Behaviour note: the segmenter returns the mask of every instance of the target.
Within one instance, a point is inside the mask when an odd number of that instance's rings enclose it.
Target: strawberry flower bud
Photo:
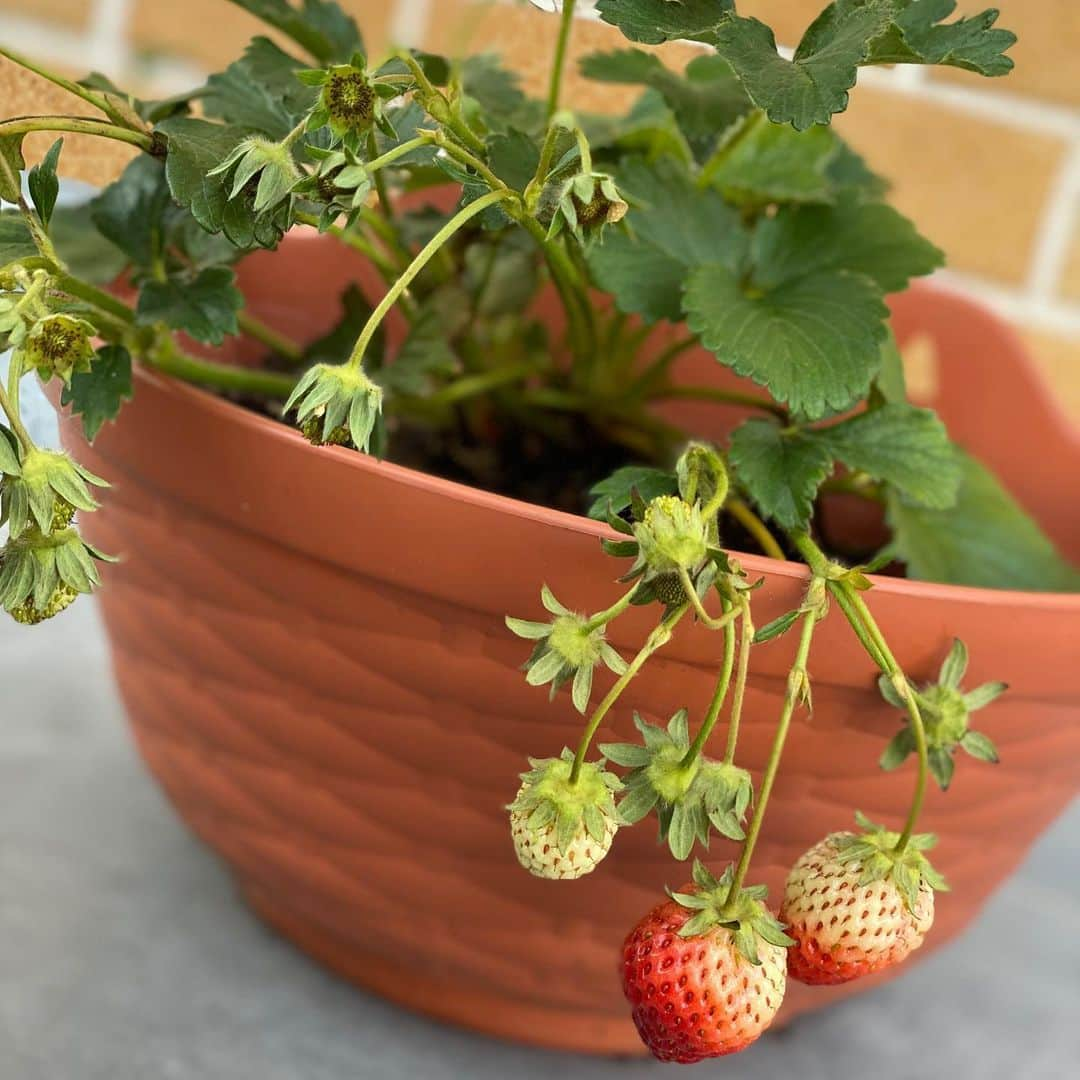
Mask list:
[[[367,376],[359,366],[319,364],[310,369],[298,382],[284,407],[285,414],[295,409],[298,423],[309,439],[316,444],[333,443],[340,446],[349,440],[359,451],[368,452],[377,425],[381,425],[382,389]]]
[[[276,142],[260,136],[251,136],[241,141],[220,164],[208,172],[210,176],[227,173],[231,169],[235,169],[229,199],[235,199],[257,175],[258,181],[252,208],[257,214],[277,205],[287,198],[301,178],[301,173],[293,159],[292,151],[288,142]]]
[[[556,617],[551,622],[543,623],[506,617],[506,625],[517,636],[538,642],[524,668],[527,682],[534,687],[550,684],[552,698],[567,680],[573,679],[572,698],[577,711],[585,713],[591,694],[594,668],[601,662],[618,675],[627,670],[623,658],[605,641],[603,624],[591,627],[589,617],[572,612],[560,603],[545,585],[541,594],[544,607]]]
[[[601,237],[606,226],[620,222],[628,212],[629,206],[619,192],[612,177],[602,173],[591,172],[580,174],[567,182],[559,199],[550,230],[551,235],[556,235],[565,225],[582,243],[589,239]]]
[[[676,495],[658,496],[649,503],[642,521],[635,524],[633,530],[646,571],[646,580],[659,575],[677,574],[684,569],[692,573],[705,561],[708,550],[708,538],[706,526],[699,506],[690,504]]]
[[[21,456],[18,475],[6,477],[0,497],[0,522],[7,522],[11,539],[16,539],[28,528],[35,527],[45,536],[68,526],[76,510],[92,511],[99,505],[91,495],[87,484],[105,488],[109,484],[61,452],[43,450],[35,447]]]
[[[65,314],[52,314],[38,320],[20,345],[20,353],[25,371],[35,367],[43,382],[57,376],[68,386],[73,373],[89,371],[94,351],[92,339],[97,329],[84,319]]]
[[[514,801],[508,807],[515,850],[521,864],[536,876],[551,879],[574,879],[591,872],[609,851],[618,827],[612,793],[621,787],[620,780],[600,763],[584,762],[575,783],[569,782],[575,755],[566,748],[559,758],[540,760],[530,759],[531,771],[521,774],[523,782]]]

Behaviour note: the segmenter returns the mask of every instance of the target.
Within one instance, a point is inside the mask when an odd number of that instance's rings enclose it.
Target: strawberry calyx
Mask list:
[[[950,786],[955,769],[955,754],[959,748],[978,760],[994,764],[1000,761],[996,747],[988,736],[969,727],[971,714],[991,703],[1009,688],[1005,682],[990,682],[966,692],[960,686],[968,664],[967,648],[961,640],[956,638],[940,669],[938,680],[919,689],[901,680],[897,683],[883,674],[879,680],[880,693],[887,702],[907,714],[904,694],[913,694],[924,723],[930,771],[943,791]],[[917,747],[909,722],[905,724],[888,744],[880,760],[880,765],[886,772],[898,768]]]
[[[752,782],[748,772],[734,765],[699,756],[687,763],[690,745],[687,709],[676,712],[665,729],[648,723],[635,713],[634,722],[643,739],[643,744],[603,744],[600,751],[611,761],[630,770],[623,778],[625,792],[618,809],[621,824],[634,824],[655,809],[660,827],[660,841],[666,841],[675,858],[685,860],[698,840],[707,848],[710,841],[710,826],[730,839],[740,841],[745,837],[742,822],[752,797]]]
[[[925,886],[936,891],[948,891],[949,887],[944,878],[932,865],[924,852],[933,848],[938,840],[934,834],[912,834],[902,851],[897,849],[901,834],[887,829],[873,822],[860,812],[854,816],[863,833],[838,834],[835,839],[838,854],[835,859],[842,865],[858,863],[861,867],[860,887],[887,879],[896,886],[909,912],[915,913],[920,890]]]
[[[692,878],[693,891],[668,891],[671,899],[694,913],[677,932],[684,938],[693,938],[718,930],[729,931],[734,946],[747,961],[756,966],[761,964],[757,943],[759,939],[785,949],[796,943],[786,934],[784,926],[776,919],[763,902],[767,896],[767,888],[761,885],[742,888],[735,897],[731,896],[731,888],[734,877],[734,867],[730,864],[717,879],[700,860],[695,860]]]
[[[614,648],[605,641],[604,624],[572,611],[560,603],[548,587],[544,586],[540,592],[543,606],[555,617],[547,622],[537,622],[510,617],[504,619],[508,629],[519,637],[537,642],[524,667],[528,684],[534,686],[550,685],[552,698],[567,681],[573,680],[572,694],[573,702],[578,711],[584,713],[590,700],[595,666],[602,663],[618,676],[626,671],[626,663]]]
[[[575,754],[565,747],[559,758],[530,759],[531,770],[521,774],[522,786],[515,799],[507,808],[513,813],[528,814],[527,827],[538,835],[553,824],[556,844],[563,853],[583,831],[597,843],[603,843],[612,822],[618,823],[613,794],[623,787],[618,777],[604,767],[604,760],[583,763],[576,781],[569,781]]]

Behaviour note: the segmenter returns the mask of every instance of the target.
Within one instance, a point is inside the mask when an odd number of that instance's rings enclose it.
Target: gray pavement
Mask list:
[[[31,631],[0,623],[0,1080],[374,1080],[378,1078],[541,1078],[561,1074],[591,1080],[677,1075],[662,1065],[561,1055],[487,1040],[410,1014],[334,979],[259,924],[239,901],[222,866],[180,826],[135,757],[108,669],[106,650],[93,602],[82,600],[60,619]],[[905,1080],[925,1075],[956,1080],[1065,1080],[1080,1062],[1080,809],[1078,804],[1041,842],[1021,872],[996,896],[973,931],[896,983],[766,1038],[744,1056],[701,1065],[685,1074],[759,1080],[796,1076],[803,1080]]]

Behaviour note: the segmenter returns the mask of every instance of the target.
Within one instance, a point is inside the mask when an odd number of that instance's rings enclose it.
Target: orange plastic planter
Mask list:
[[[504,629],[503,614],[537,617],[540,582],[584,609],[611,603],[618,566],[599,551],[604,526],[337,450],[315,449],[290,429],[191,387],[140,370],[136,398],[88,451],[70,420],[63,437],[84,462],[116,485],[84,527],[93,543],[124,556],[100,593],[117,675],[141,753],[186,822],[227,862],[257,912],[312,955],[349,978],[411,1008],[495,1035],[589,1052],[641,1053],[615,974],[618,947],[632,922],[683,876],[648,826],[623,831],[599,871],[572,885],[538,880],[520,870],[513,855],[505,813],[527,755],[551,755],[576,739],[581,721],[566,699],[527,687],[519,671],[527,647]],[[914,678],[932,678],[955,633],[971,647],[971,682],[1007,679],[1012,691],[979,719],[1003,753],[999,768],[965,761],[954,791],[930,794],[924,825],[943,836],[934,860],[955,890],[941,896],[928,952],[958,933],[1080,785],[1080,596],[1023,594],[879,579],[870,601],[895,651]],[[955,435],[996,469],[1068,552],[1080,554],[1080,501],[1062,496],[1063,479],[1080,476],[1080,442],[1049,401],[1012,333],[978,305],[923,286],[896,300],[897,333],[927,335],[940,354],[938,405]],[[898,821],[910,797],[912,770],[880,774],[875,761],[900,720],[878,697],[873,669],[838,613],[820,628],[812,657],[815,713],[793,729],[755,866],[776,897],[789,864],[820,836],[848,826],[856,806],[877,820]],[[241,282],[256,313],[286,333],[310,339],[333,321],[340,285],[364,269],[321,240],[296,239],[244,263]],[[700,717],[712,690],[715,639],[691,627],[633,682],[601,740],[631,737],[631,711],[660,722],[683,704]],[[755,650],[741,755],[754,771],[765,761],[794,643],[786,637]],[[743,565],[766,582],[754,601],[759,626],[797,603],[806,577],[802,566],[746,555]],[[832,990],[791,986],[782,1019],[872,986],[870,981]],[[615,625],[614,644],[630,651],[644,638],[651,614],[637,611]],[[704,434],[719,433],[734,414],[709,408],[683,411]],[[699,378],[728,379],[711,356],[687,359]]]

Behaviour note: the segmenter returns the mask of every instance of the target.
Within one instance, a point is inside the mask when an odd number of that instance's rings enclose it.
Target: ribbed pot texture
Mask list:
[[[94,544],[123,556],[100,593],[117,676],[140,752],[185,821],[228,865],[258,914],[323,964],[405,1006],[494,1035],[588,1052],[641,1053],[615,973],[621,940],[641,914],[688,875],[657,843],[652,825],[623,830],[598,871],[573,884],[537,880],[518,868],[504,811],[528,755],[548,756],[575,742],[582,723],[566,697],[527,687],[519,669],[529,647],[505,631],[502,616],[540,617],[539,583],[581,609],[598,610],[616,598],[619,566],[599,550],[605,528],[588,520],[475,490],[339,449],[313,449],[292,429],[188,386],[140,370],[135,400],[88,450],[70,418],[63,425],[65,443],[115,486],[83,527]],[[880,578],[869,599],[894,650],[913,678],[931,679],[956,634],[971,650],[970,682],[1005,679],[1012,690],[978,720],[1000,747],[1001,766],[962,761],[952,791],[930,793],[923,825],[942,837],[934,862],[950,881],[924,954],[956,936],[1080,785],[1080,597],[983,590]],[[995,468],[1069,555],[1080,555],[1080,500],[1063,495],[1080,473],[1080,441],[1060,416],[1010,330],[970,300],[922,286],[895,300],[895,324],[902,342],[921,334],[937,356],[935,401],[955,436]],[[752,873],[778,901],[788,866],[826,833],[850,827],[855,807],[886,823],[901,820],[911,794],[913,766],[882,775],[876,760],[900,719],[879,697],[872,668],[838,611],[820,629],[811,654],[815,712],[794,725]],[[341,285],[364,269],[323,240],[299,239],[245,261],[241,282],[255,313],[286,333],[311,340],[333,322]],[[711,693],[717,645],[714,635],[689,627],[636,678],[600,738],[632,738],[632,710],[658,723],[683,705],[700,718]],[[764,766],[795,642],[787,637],[755,649],[740,756],[756,774]],[[803,566],[740,555],[751,577],[766,579],[754,600],[758,626],[796,605],[806,580]],[[781,1018],[788,1019],[874,985],[868,981],[830,990],[791,985]],[[612,641],[626,654],[641,643],[655,613],[636,611],[616,624]],[[736,416],[730,410],[698,408],[682,413],[703,434],[720,434]],[[684,363],[699,378],[730,378],[703,352]],[[720,866],[732,850],[716,841],[710,856]],[[659,349],[675,330],[657,330],[651,346]]]

